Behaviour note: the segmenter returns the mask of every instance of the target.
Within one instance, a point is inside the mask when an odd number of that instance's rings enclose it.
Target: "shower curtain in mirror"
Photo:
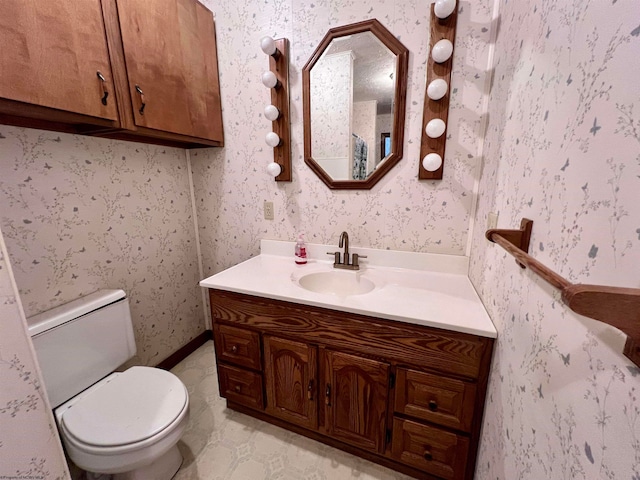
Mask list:
[[[368,150],[366,141],[359,136],[353,133],[354,140],[353,145],[354,145],[353,166],[353,174],[352,176],[353,180],[365,180],[367,175],[367,167],[366,169],[367,161],[367,154]]]

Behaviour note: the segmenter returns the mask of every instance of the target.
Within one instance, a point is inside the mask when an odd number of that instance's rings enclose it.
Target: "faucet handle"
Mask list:
[[[359,269],[359,259],[366,258],[368,257],[365,255],[360,255],[357,253],[353,253],[352,256],[352,265],[356,268],[354,269]]]
[[[340,252],[327,252],[327,255],[333,255],[334,257],[334,264],[339,264],[340,262]]]

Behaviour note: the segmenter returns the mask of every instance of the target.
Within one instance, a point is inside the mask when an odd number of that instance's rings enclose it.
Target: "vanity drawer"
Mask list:
[[[220,360],[255,370],[261,370],[261,359],[260,338],[258,333],[225,325],[214,324],[214,338],[217,357]]]
[[[476,385],[459,380],[403,368],[398,368],[396,375],[396,383],[394,405],[395,411],[402,414],[468,432],[471,428],[474,411],[476,391]]]
[[[219,364],[218,367],[218,376],[220,392],[220,396],[237,403],[262,410],[264,407],[262,378],[261,374],[240,369],[235,367]]]
[[[445,479],[462,479],[464,476],[469,445],[469,440],[453,433],[424,425],[411,421],[394,418],[393,425],[392,455],[394,459]]]

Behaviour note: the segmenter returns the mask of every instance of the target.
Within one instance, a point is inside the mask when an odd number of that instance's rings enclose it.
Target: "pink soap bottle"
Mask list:
[[[306,246],[303,237],[304,233],[299,233],[297,241],[295,247],[295,264],[307,264],[307,257]]]

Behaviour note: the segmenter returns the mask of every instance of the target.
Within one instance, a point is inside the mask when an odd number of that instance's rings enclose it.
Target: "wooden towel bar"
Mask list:
[[[517,263],[523,268],[528,268],[540,276],[547,282],[561,291],[562,299],[567,306],[576,313],[601,321],[613,326],[625,333],[628,337],[623,353],[636,365],[640,367],[640,289],[581,284],[573,284],[532,257],[528,253],[530,239],[533,221],[523,218],[519,230],[495,229],[487,230],[485,235],[487,239],[499,245],[516,258]]]

